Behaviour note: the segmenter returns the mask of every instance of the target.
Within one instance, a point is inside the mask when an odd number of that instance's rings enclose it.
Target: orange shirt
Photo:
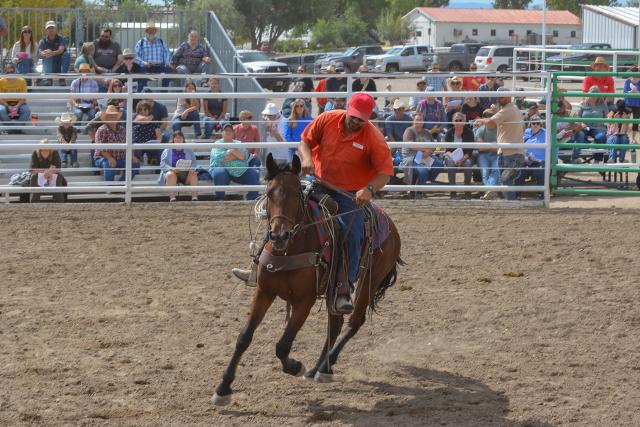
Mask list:
[[[356,191],[368,185],[376,174],[383,174],[392,176],[394,172],[390,150],[382,134],[373,124],[368,121],[359,132],[345,135],[343,129],[342,124],[347,112],[343,110],[334,110],[321,114],[308,125],[302,135],[302,141],[311,147],[316,175],[344,190],[351,191]]]
[[[478,91],[478,87],[482,84],[486,83],[485,77],[481,76],[467,76],[463,77],[463,90],[466,91]]]
[[[319,81],[317,86],[314,91],[317,92],[326,92],[326,83],[327,79],[325,78]],[[324,107],[328,100],[328,98],[323,98],[317,97],[319,98],[316,98],[317,105],[320,107]]]

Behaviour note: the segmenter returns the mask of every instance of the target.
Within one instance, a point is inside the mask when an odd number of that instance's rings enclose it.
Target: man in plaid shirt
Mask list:
[[[163,40],[156,36],[158,28],[155,24],[148,24],[145,30],[146,36],[137,42],[135,46],[135,51],[136,57],[135,62],[139,64],[145,73],[173,73],[173,66],[171,63],[171,53]],[[138,83],[138,89],[140,93],[148,83],[148,79],[140,79]],[[171,79],[162,79],[162,87],[168,87]]]

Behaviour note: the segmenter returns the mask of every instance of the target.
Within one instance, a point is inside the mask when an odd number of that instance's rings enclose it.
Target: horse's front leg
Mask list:
[[[252,340],[254,332],[263,319],[268,309],[274,301],[275,295],[268,295],[258,287],[254,294],[250,317],[245,327],[238,337],[236,344],[235,350],[230,362],[223,375],[222,380],[218,386],[212,399],[213,404],[219,406],[228,405],[231,401],[231,384],[234,380],[237,367],[242,355],[249,346]]]
[[[305,367],[301,362],[289,357],[290,352],[294,339],[306,320],[315,301],[315,295],[311,295],[303,300],[292,303],[292,313],[284,332],[281,338],[276,345],[276,356],[280,359],[285,373],[296,376],[300,376],[304,373]]]
[[[325,360],[328,351],[333,347],[338,336],[342,328],[344,321],[344,317],[341,315],[328,315],[328,326],[327,337],[321,353],[317,361],[315,366],[304,374],[304,379],[313,380],[320,366]]]

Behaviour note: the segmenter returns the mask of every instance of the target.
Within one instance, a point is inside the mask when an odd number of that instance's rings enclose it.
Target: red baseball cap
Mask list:
[[[367,121],[370,117],[373,110],[375,106],[375,102],[373,98],[369,95],[364,93],[356,93],[351,99],[348,105],[347,114],[361,119]]]

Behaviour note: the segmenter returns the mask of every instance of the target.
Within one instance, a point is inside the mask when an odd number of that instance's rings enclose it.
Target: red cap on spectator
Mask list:
[[[375,106],[375,102],[373,98],[369,95],[364,93],[356,93],[351,99],[348,106],[347,113],[348,115],[356,117],[366,121],[370,118],[372,112]]]

